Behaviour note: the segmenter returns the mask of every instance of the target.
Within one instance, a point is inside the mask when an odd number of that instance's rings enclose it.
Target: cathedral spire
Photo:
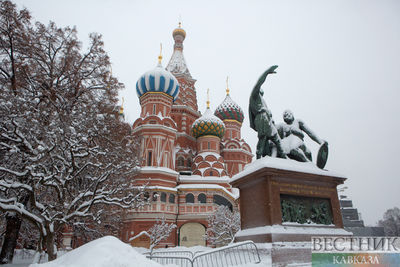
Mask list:
[[[172,34],[175,42],[174,47],[174,51],[168,64],[166,68],[169,71],[175,75],[184,75],[190,78],[192,78],[187,66],[185,59],[183,55],[183,42],[186,37],[186,33],[184,29],[182,28],[181,23],[182,22],[179,22],[178,26],[179,27],[174,30]]]
[[[229,95],[230,92],[228,82],[228,78],[229,78],[227,75],[226,82],[226,95]]]
[[[161,65],[162,59],[162,43],[160,43],[160,55],[158,57],[158,64]]]
[[[207,100],[206,105],[207,103],[207,109],[210,109],[210,102],[209,91],[209,87],[207,90]]]

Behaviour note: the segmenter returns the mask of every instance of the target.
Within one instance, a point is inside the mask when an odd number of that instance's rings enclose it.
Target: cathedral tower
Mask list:
[[[244,113],[240,106],[231,99],[228,85],[227,83],[226,96],[224,100],[217,108],[214,114],[224,122],[226,129],[225,134],[221,143],[222,147],[221,155],[224,159],[226,165],[226,169],[230,177],[242,171],[245,165],[251,162],[252,158],[251,148],[241,137],[241,129],[244,118]]]
[[[173,103],[177,98],[179,94],[179,84],[176,78],[170,72],[165,70],[161,64],[162,58],[160,54],[158,65],[141,76],[137,82],[136,87],[137,94],[140,100],[141,110],[140,118],[135,121],[133,125],[134,132],[141,137],[142,166],[140,175],[135,179],[137,185],[145,183],[147,179],[156,176],[161,177],[155,181],[150,179],[150,185],[167,186],[175,187],[177,180],[177,174],[174,170],[175,160],[175,145],[177,129],[175,121],[171,117],[171,111]]]
[[[194,160],[194,163],[192,167],[193,171],[193,175],[208,176],[215,176],[219,177],[227,175],[225,168],[224,161],[220,154],[220,143],[221,139],[224,135],[225,129],[225,124],[210,111],[210,102],[208,96],[207,104],[207,108],[203,116],[202,116],[193,123],[192,128],[192,134],[197,140],[197,154]]]
[[[190,135],[190,128],[193,123],[200,115],[198,109],[195,85],[196,80],[192,78],[186,63],[183,53],[183,42],[186,37],[186,33],[179,22],[179,26],[173,31],[172,35],[175,41],[173,54],[166,68],[169,71],[175,76],[179,83],[180,87],[180,93],[173,105],[172,108],[171,116],[177,124],[176,162],[176,171],[183,174],[190,174],[192,167],[192,159],[196,152],[196,139]]]

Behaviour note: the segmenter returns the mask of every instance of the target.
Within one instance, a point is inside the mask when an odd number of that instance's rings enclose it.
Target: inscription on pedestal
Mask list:
[[[333,192],[334,193],[336,192],[336,188],[332,188],[320,186],[315,186],[303,184],[289,183],[283,183],[272,181],[272,185],[277,186],[279,186],[281,192],[285,192],[298,194],[313,195],[320,195],[324,193],[329,193]]]

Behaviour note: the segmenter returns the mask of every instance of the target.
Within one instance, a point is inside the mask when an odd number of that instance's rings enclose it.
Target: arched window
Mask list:
[[[206,195],[202,193],[198,195],[198,202],[201,203],[206,203]]]
[[[218,205],[222,205],[227,206],[232,212],[232,208],[233,208],[231,203],[225,198],[219,195],[213,195],[213,202]]]
[[[194,195],[190,193],[185,196],[186,202],[187,203],[194,203]]]
[[[177,166],[181,167],[184,166],[184,158],[182,157],[178,157],[177,162]]]
[[[162,202],[166,202],[166,198],[167,196],[165,192],[162,192],[161,195],[161,200]]]
[[[174,194],[170,194],[169,197],[169,203],[175,203],[175,195]]]
[[[191,158],[188,158],[187,161],[187,167],[191,168],[192,166],[192,162]]]

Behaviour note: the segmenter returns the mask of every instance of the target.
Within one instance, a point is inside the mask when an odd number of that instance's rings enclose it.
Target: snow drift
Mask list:
[[[154,267],[161,267],[161,265],[148,259],[129,245],[112,236],[106,236],[88,243],[67,253],[53,261],[42,264],[33,264],[28,267],[135,267],[139,266]]]

